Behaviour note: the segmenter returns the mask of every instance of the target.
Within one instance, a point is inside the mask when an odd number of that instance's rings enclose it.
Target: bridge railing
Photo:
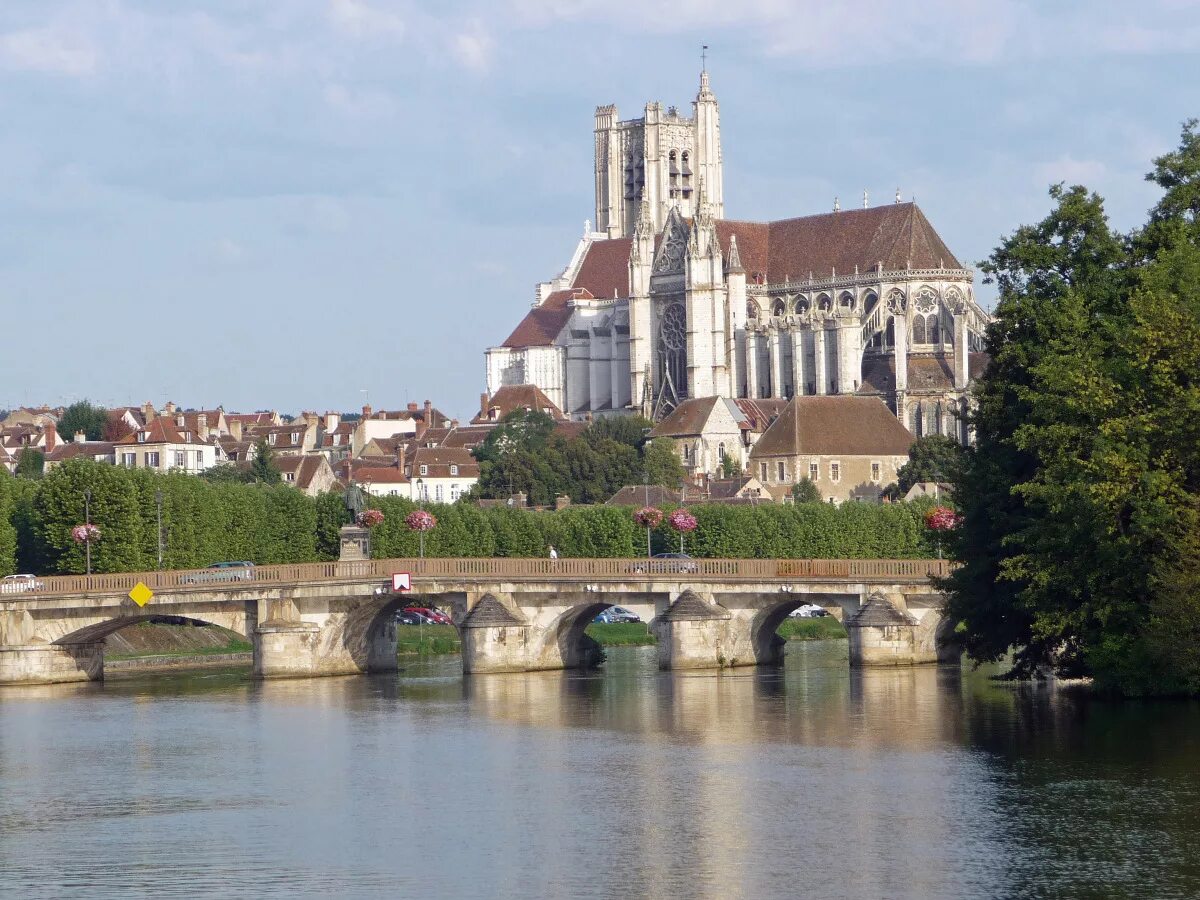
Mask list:
[[[141,581],[154,592],[203,590],[244,589],[257,584],[267,585],[390,578],[393,573],[408,573],[415,579],[523,581],[634,581],[648,577],[677,576],[682,580],[711,578],[737,580],[848,579],[921,582],[950,573],[947,560],[921,559],[897,560],[746,559],[438,558],[415,558],[254,566],[246,569],[197,569],[86,575],[49,576],[19,585],[17,590],[0,590],[0,603],[30,596],[126,593]]]

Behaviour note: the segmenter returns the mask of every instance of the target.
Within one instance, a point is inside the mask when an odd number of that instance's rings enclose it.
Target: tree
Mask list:
[[[5,469],[0,466],[0,577],[12,574],[16,571],[17,553],[17,531],[13,524],[14,502],[12,483],[13,479]]]
[[[210,467],[200,473],[199,477],[211,483],[253,483],[256,479],[254,472],[248,465],[240,465],[236,463],[228,462]]]
[[[85,552],[83,546],[73,542],[70,529],[85,522],[85,516],[90,512],[90,521],[100,528],[101,536],[92,549],[92,567],[94,572],[138,571],[144,568],[142,521],[137,490],[130,472],[124,468],[82,459],[72,459],[54,468],[39,484],[33,503],[34,539],[39,545],[37,554],[48,571],[64,574],[85,572]]]
[[[929,435],[917,439],[910,448],[908,462],[901,466],[897,473],[899,486],[899,493],[902,498],[915,484],[925,482],[945,482],[951,480],[961,459],[962,453],[962,446],[952,438],[940,435]]]
[[[676,489],[685,481],[686,473],[671,438],[659,437],[648,442],[643,449],[643,467],[650,484]]]
[[[108,420],[108,413],[103,407],[95,406],[85,399],[76,402],[67,407],[57,425],[58,432],[64,440],[71,441],[77,433],[82,432],[88,441],[98,441],[102,439]]]
[[[45,457],[41,450],[31,447],[27,447],[22,450],[18,459],[15,474],[22,477],[36,479],[43,476]]]
[[[274,451],[265,438],[260,438],[255,444],[255,455],[250,464],[250,472],[253,480],[266,484],[273,484],[280,483],[282,479],[281,472],[274,462]]]
[[[740,477],[744,474],[742,467],[735,458],[722,452],[720,464],[723,477],[729,479]]]
[[[814,482],[807,478],[802,478],[793,485],[792,492],[793,501],[798,504],[807,503],[822,503],[822,496],[819,489]]]

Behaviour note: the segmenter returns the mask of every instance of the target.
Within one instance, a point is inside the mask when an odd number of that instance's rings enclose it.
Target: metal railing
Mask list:
[[[675,575],[684,580],[777,581],[834,579],[850,581],[925,582],[931,577],[945,577],[949,572],[949,561],[932,559],[887,560],[871,559],[822,560],[818,559],[750,559],[478,558],[417,558],[273,565],[231,570],[210,569],[157,571],[91,575],[48,576],[24,584],[20,590],[0,593],[0,604],[32,597],[126,593],[141,581],[156,593],[248,589],[255,585],[289,585],[318,582],[387,580],[395,573],[410,573],[417,588],[422,580],[529,582],[559,581],[570,582],[636,581]]]

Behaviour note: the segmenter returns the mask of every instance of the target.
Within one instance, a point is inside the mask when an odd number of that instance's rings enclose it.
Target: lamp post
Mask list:
[[[89,577],[91,574],[91,553],[90,546],[91,542],[90,533],[90,506],[91,492],[90,489],[83,491],[85,502],[85,524],[87,528],[88,537],[85,541],[86,565],[86,572]]]
[[[156,509],[157,535],[157,567],[160,571],[163,566],[163,554],[164,548],[162,524],[162,513],[163,491],[160,489],[155,491]]]
[[[418,500],[418,505],[419,509],[423,509],[424,495],[424,483],[422,478],[418,477],[416,481]],[[422,528],[419,532],[419,555],[423,560],[424,554],[424,531]]]
[[[644,473],[645,500],[644,507],[649,507],[650,503],[649,498],[649,474],[647,468]],[[648,523],[646,528],[647,546],[647,557],[652,559],[651,534],[651,528]]]

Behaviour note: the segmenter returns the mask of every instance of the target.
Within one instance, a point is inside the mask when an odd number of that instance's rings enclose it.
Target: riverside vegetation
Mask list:
[[[84,491],[90,491],[91,520],[102,532],[91,551],[94,573],[154,569],[158,551],[158,492],[162,494],[161,511],[164,569],[198,568],[220,560],[247,559],[259,564],[312,562],[337,558],[340,527],[348,521],[341,495],[331,493],[313,499],[286,485],[210,482],[194,476],[127,469],[88,460],[70,460],[39,479],[16,478],[0,470],[0,573],[68,574],[85,571],[85,549],[71,539],[70,529],[84,521]],[[699,557],[792,558],[912,558],[932,556],[935,549],[922,519],[928,504],[803,504],[753,506],[699,505],[690,507],[700,526],[685,539],[688,552]],[[543,512],[505,507],[483,509],[462,501],[452,505],[428,504],[439,525],[425,536],[425,552],[431,556],[500,557],[542,557],[552,544],[563,557],[637,557],[646,553],[646,531],[634,523],[631,508],[583,506]],[[416,505],[401,498],[372,498],[370,504],[384,512],[384,521],[373,530],[373,553],[380,558],[418,556],[418,535],[406,527],[403,519]],[[654,550],[678,550],[679,538],[664,522],[651,534]]]

